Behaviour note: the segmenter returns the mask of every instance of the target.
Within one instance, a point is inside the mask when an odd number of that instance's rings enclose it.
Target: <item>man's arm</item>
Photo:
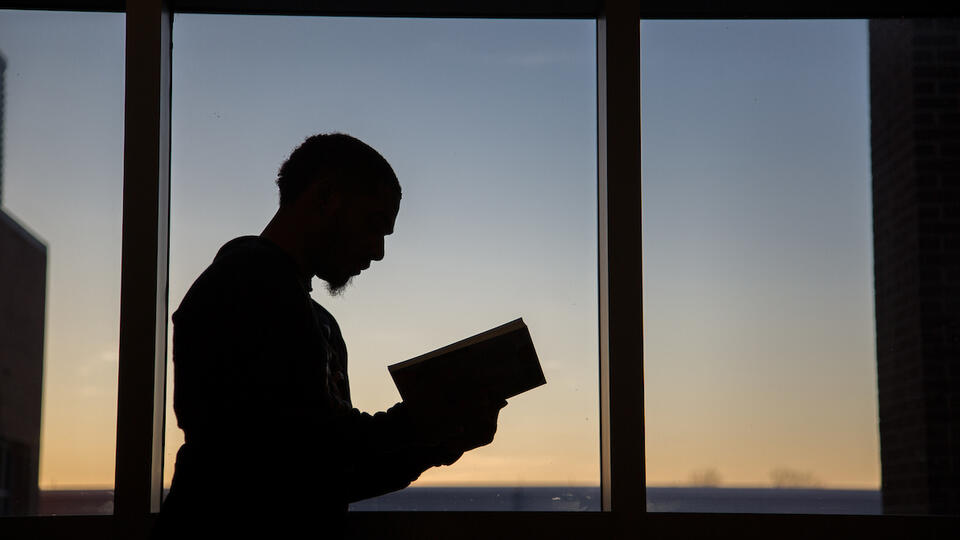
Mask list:
[[[499,411],[506,403],[489,404],[481,399],[469,406],[461,407],[457,413],[440,415],[435,412],[399,403],[387,411],[372,416],[360,413],[360,417],[346,422],[370,422],[359,429],[368,430],[375,440],[347,446],[343,448],[366,448],[370,453],[353,456],[347,460],[351,466],[345,470],[344,484],[348,503],[402,489],[418,478],[420,474],[431,467],[451,465],[466,452],[492,442],[495,433]],[[349,432],[359,427],[354,425],[342,431]]]
[[[429,467],[453,463],[465,451],[493,439],[475,426],[481,423],[468,415],[447,430],[428,415],[412,413],[404,404],[374,415],[335,408],[328,396],[324,360],[316,357],[315,335],[309,323],[310,304],[296,284],[250,266],[215,274],[180,311],[174,320],[175,406],[179,423],[186,433],[187,440],[223,456],[214,466],[224,468],[221,477],[246,474],[262,483],[312,485],[323,500],[354,501],[404,488]]]

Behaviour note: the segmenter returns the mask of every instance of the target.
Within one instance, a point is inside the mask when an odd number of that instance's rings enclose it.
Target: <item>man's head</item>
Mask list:
[[[280,210],[291,222],[299,241],[302,261],[308,272],[326,281],[331,292],[339,293],[353,277],[368,267],[371,261],[383,259],[384,253],[384,237],[392,233],[401,197],[401,189],[395,173],[385,159],[374,149],[357,139],[345,134],[334,133],[311,136],[295,149],[279,170],[277,182],[280,192]]]

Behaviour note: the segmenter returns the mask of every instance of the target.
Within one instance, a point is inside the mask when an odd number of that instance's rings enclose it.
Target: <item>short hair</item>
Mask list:
[[[334,191],[342,193],[372,193],[379,188],[386,187],[394,190],[399,199],[401,192],[400,184],[393,170],[385,158],[370,146],[356,138],[342,133],[313,134],[297,147],[280,167],[276,181],[280,194],[280,205],[285,206],[297,200],[313,182],[321,181],[328,182]]]

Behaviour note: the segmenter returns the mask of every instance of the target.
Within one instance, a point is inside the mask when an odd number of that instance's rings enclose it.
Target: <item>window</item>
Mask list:
[[[597,363],[596,40],[594,20],[375,19],[177,14],[174,21],[171,194],[170,312],[223,244],[237,235],[259,234],[277,209],[275,178],[282,160],[309,134],[336,130],[357,136],[381,152],[396,170],[404,193],[395,231],[386,241],[386,257],[356,279],[341,297],[329,296],[317,279],[312,296],[337,317],[348,347],[353,405],[368,412],[387,409],[400,399],[385,367],[521,316],[533,337],[549,384],[513,399],[502,415],[495,443],[466,455],[453,466],[429,469],[409,490],[352,506],[356,509],[599,510],[599,435]],[[168,388],[164,481],[168,487],[182,436],[172,411],[172,388]]]
[[[867,21],[762,21],[644,21],[641,26],[645,361],[648,509],[657,511],[775,512],[872,514],[881,512],[874,319]]]
[[[669,537],[690,537],[710,535],[801,538],[860,535],[902,537],[943,537],[956,532],[957,518],[887,516],[736,515],[643,513],[646,500],[644,454],[643,420],[642,311],[639,277],[641,270],[640,186],[639,19],[646,17],[738,17],[776,14],[787,18],[851,14],[814,7],[753,10],[745,8],[689,8],[661,5],[638,6],[620,1],[550,4],[516,2],[507,7],[472,4],[461,8],[396,2],[374,8],[334,3],[315,10],[295,1],[245,2],[242,9],[222,0],[179,0],[175,5],[181,11],[387,16],[598,17],[598,218],[601,465],[605,513],[486,513],[474,520],[459,513],[382,512],[351,515],[351,527],[358,537],[381,537],[407,530],[412,538],[425,530],[438,537],[521,536],[532,530],[555,536],[617,537],[635,534]],[[85,516],[79,519],[7,518],[0,520],[0,531],[13,537],[123,534],[141,538],[159,502],[162,484],[163,374],[165,353],[169,134],[169,3],[119,2],[112,0],[57,0],[42,4],[49,8],[75,7],[90,10],[125,10],[127,27],[125,93],[123,254],[118,384],[116,504],[114,516]],[[937,14],[930,8],[913,5],[906,8],[877,8],[872,14],[895,17]],[[870,66],[872,75],[885,65],[895,72],[911,63],[902,59]],[[908,219],[929,219],[934,212],[906,208]],[[908,32],[892,40],[922,45],[930,40],[912,40]],[[896,107],[904,100],[890,99],[891,109],[901,113],[914,107]],[[951,68],[926,66],[921,71],[951,73]],[[895,373],[888,378],[895,383],[908,380]],[[894,253],[890,260],[917,261]],[[937,325],[940,336],[954,326]],[[924,103],[950,103],[949,96]],[[934,157],[950,160],[936,147]],[[904,235],[906,246],[919,237]],[[901,141],[892,148],[913,148]],[[925,431],[923,422],[912,423]]]
[[[121,14],[40,12],[0,10],[0,305],[0,515],[112,513],[117,402],[123,116],[124,19]]]

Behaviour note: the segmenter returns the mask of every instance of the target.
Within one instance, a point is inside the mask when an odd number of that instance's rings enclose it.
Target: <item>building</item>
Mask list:
[[[0,201],[2,201],[3,193],[3,177],[4,165],[3,161],[4,125],[5,81],[4,76],[5,78],[6,61],[1,51],[0,53]]]
[[[892,19],[870,21],[870,73],[874,232],[876,330],[883,501],[885,513],[936,514],[960,514],[960,342],[960,147],[960,22],[956,19]]]
[[[0,55],[0,516],[33,514],[37,507],[44,339],[47,247],[2,208],[2,139],[5,61]]]

